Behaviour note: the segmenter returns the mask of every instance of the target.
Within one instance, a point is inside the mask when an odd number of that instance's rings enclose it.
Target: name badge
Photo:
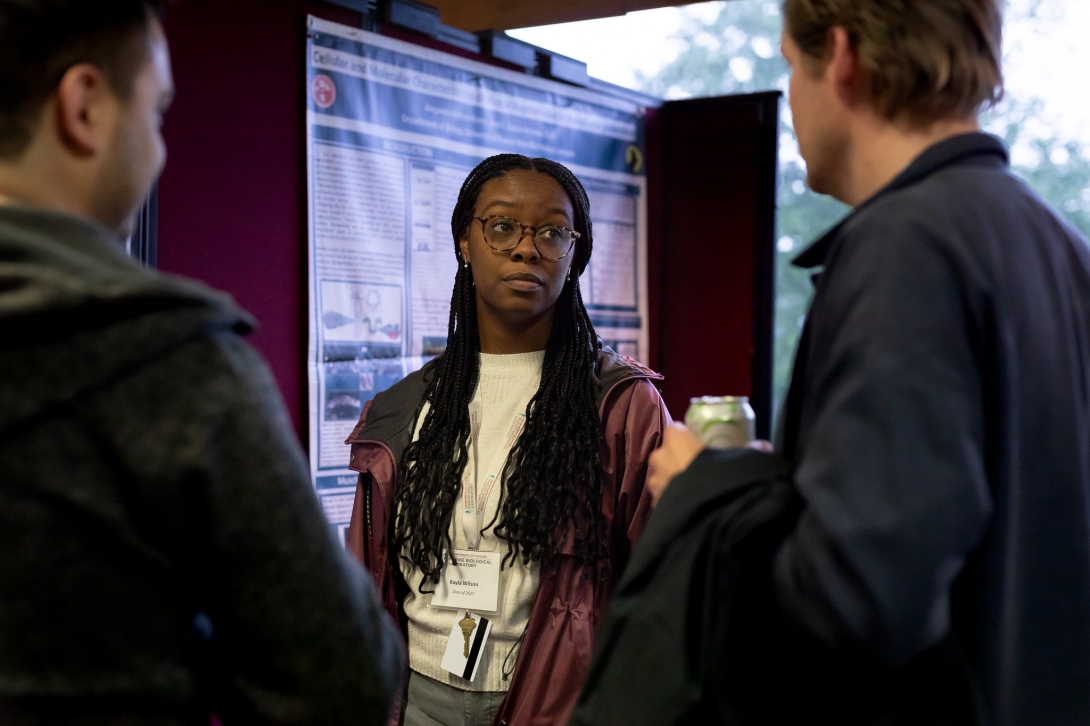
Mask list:
[[[482,552],[474,550],[453,550],[454,560],[448,559],[431,600],[432,607],[483,612],[495,612],[498,608],[498,597],[500,573],[501,554],[497,552]]]

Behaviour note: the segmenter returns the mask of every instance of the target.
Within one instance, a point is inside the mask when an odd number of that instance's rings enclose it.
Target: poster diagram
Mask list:
[[[449,221],[461,186],[471,168],[489,155],[510,152],[556,160],[571,168],[589,191],[595,252],[579,283],[597,333],[616,351],[638,358],[646,352],[646,179],[642,172],[643,109],[624,99],[507,70],[311,17],[307,21],[307,126],[310,454],[312,476],[328,519],[343,534],[351,514],[357,476],[347,468],[349,449],[344,443],[366,403],[445,349],[451,292],[457,264]]]
[[[325,341],[352,341],[379,346],[393,346],[400,352],[402,314],[399,287],[337,281],[321,280],[321,318]]]
[[[401,289],[395,286],[322,280],[320,286],[322,339],[323,422],[357,422],[364,402],[402,378],[401,356],[402,320]]]

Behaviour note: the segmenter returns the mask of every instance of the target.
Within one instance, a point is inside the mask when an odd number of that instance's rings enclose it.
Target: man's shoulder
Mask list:
[[[836,266],[902,266],[907,275],[923,255],[940,256],[957,269],[957,273],[982,280],[1017,266],[1017,260],[1037,253],[1032,250],[1081,241],[1080,235],[1005,166],[979,164],[960,164],[943,168],[908,186],[884,193],[852,214],[838,229],[827,261],[827,268],[836,260]]]
[[[229,461],[236,462],[245,457],[259,457],[263,463],[292,461],[298,471],[302,461],[297,436],[272,374],[263,358],[232,327],[212,327],[199,330],[170,346],[153,351],[125,366],[113,366],[106,376],[97,377],[81,390],[70,390],[57,383],[58,395],[50,397],[46,390],[31,415],[23,418],[25,428],[36,436],[49,436],[49,430],[57,426],[74,425],[74,446],[86,436],[99,444],[98,452],[108,451],[113,463],[124,468],[140,491],[163,503],[184,495],[177,486],[194,474],[209,475]],[[71,356],[92,358],[101,353],[94,346],[71,347]],[[58,377],[42,375],[39,379],[41,391]],[[68,448],[58,453],[59,457],[69,456]]]
[[[908,223],[936,225],[958,219],[977,218],[981,212],[995,209],[997,205],[1007,205],[1016,200],[1034,200],[1039,203],[1028,188],[1005,167],[966,164],[954,165],[937,170],[921,180],[902,188],[886,192],[869,204],[865,204],[847,221],[844,231],[848,233],[858,229],[891,228]]]
[[[210,424],[217,419],[244,411],[261,411],[264,416],[273,416],[289,427],[276,381],[265,359],[230,325],[210,325],[150,357],[119,378],[117,385],[102,389],[102,400],[109,402],[114,396],[128,398],[127,408],[132,415],[142,413],[150,419],[163,418]]]

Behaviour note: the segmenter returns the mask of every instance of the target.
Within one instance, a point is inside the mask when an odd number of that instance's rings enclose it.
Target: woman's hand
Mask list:
[[[705,444],[680,423],[673,423],[664,432],[662,446],[654,451],[648,459],[648,473],[646,485],[650,492],[655,505],[672,479],[677,475],[686,470],[699,453],[705,448]]]

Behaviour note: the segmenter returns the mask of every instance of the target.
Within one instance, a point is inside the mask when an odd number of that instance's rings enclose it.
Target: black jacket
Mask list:
[[[226,723],[384,723],[399,677],[402,653],[395,627],[381,609],[370,575],[346,558],[314,498],[305,461],[266,365],[239,337],[251,324],[229,299],[192,282],[151,272],[127,259],[107,231],[71,216],[0,206],[0,723],[206,724],[213,708]]]
[[[950,726],[978,722],[979,712],[963,654],[950,638],[932,646],[901,667],[889,668],[855,646],[830,646],[787,617],[776,601],[771,567],[778,548],[796,523],[802,504],[791,482],[792,465],[777,455],[736,448],[728,451],[705,450],[666,490],[633,554],[596,639],[593,661],[571,723],[575,726],[641,726],[835,724],[839,726]]]
[[[777,598],[791,618],[828,644],[861,650],[890,668],[907,664],[937,642],[950,641],[965,655],[984,722],[1001,726],[1090,723],[1090,255],[1085,242],[1008,171],[1006,151],[996,138],[970,133],[941,142],[926,151],[890,184],[799,257],[796,264],[822,270],[802,338],[777,448],[798,465],[793,478],[805,505],[798,524],[778,554],[775,572]]]
[[[730,723],[732,714],[746,705],[737,703],[737,671],[754,665],[738,650],[736,620],[744,619],[743,629],[768,629],[755,621],[772,622],[767,606],[755,619],[752,602],[771,603],[770,570],[771,554],[794,522],[798,504],[790,485],[790,465],[779,456],[738,449],[727,451],[705,451],[667,488],[633,553],[597,635],[592,663],[570,725],[575,726],[659,726]],[[750,575],[764,570],[764,587]]]

